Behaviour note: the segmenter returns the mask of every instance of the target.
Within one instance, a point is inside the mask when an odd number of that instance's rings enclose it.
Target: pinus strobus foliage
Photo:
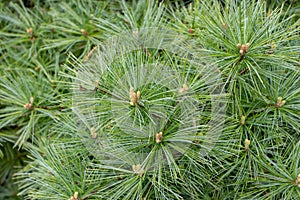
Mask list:
[[[299,5],[297,1],[230,0],[160,1],[143,0],[123,1],[53,1],[13,1],[5,0],[0,3],[0,199],[214,199],[300,199],[300,150],[299,146],[300,116],[300,35]]]

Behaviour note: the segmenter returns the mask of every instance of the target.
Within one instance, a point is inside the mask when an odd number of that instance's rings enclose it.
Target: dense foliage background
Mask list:
[[[298,1],[229,0],[185,1],[157,1],[147,0],[115,1],[73,0],[67,1],[45,0],[27,1],[5,0],[0,2],[0,199],[258,199],[300,199],[300,18],[300,5]],[[170,162],[169,167],[157,167],[160,171],[156,173],[141,173],[139,165],[132,165],[134,173],[104,165],[102,160],[94,156],[86,146],[78,133],[78,125],[73,112],[73,85],[78,67],[85,66],[97,46],[111,37],[126,31],[133,32],[152,27],[161,27],[186,36],[188,43],[186,48],[196,48],[197,56],[205,62],[209,61],[212,66],[216,66],[221,74],[228,100],[225,124],[218,141],[214,147],[204,159],[195,154],[201,147],[201,140],[205,135],[205,128],[195,137],[183,139],[195,142],[193,149],[178,159]],[[165,64],[180,66],[173,69],[190,83],[196,83],[197,67],[191,67],[193,73],[183,70],[184,62],[162,52],[144,50],[144,54],[134,53],[129,55],[128,60],[115,61],[112,76],[104,74],[101,80],[107,83],[106,89],[117,83],[112,79],[127,70],[125,63],[136,62],[136,57],[141,63],[154,64],[151,55]],[[157,90],[153,91],[148,85],[146,89],[150,98],[154,98],[153,102],[168,99],[170,94]],[[200,123],[205,123],[210,120],[209,116],[204,117],[209,108],[203,108]],[[192,100],[203,104],[200,92],[207,92],[194,87],[195,92],[200,94]],[[120,141],[131,142],[120,136],[114,139],[117,145]],[[95,131],[91,126],[92,138],[97,138]],[[162,105],[172,107],[171,103],[163,101]],[[103,109],[98,112],[106,114],[107,110]],[[104,101],[104,94],[97,97]],[[173,121],[181,121],[174,116]],[[183,85],[182,92],[188,86]],[[120,130],[114,129],[114,133]]]

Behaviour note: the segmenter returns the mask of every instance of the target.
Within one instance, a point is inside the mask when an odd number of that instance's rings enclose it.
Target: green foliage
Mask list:
[[[15,149],[12,148],[12,144],[14,140],[14,138],[10,138],[13,136],[11,134],[9,139],[8,136],[10,131],[11,133],[13,130],[8,131],[6,130],[2,130],[0,134],[1,138],[0,137],[1,145],[0,149],[3,153],[0,159],[0,170],[1,168],[0,177],[1,177],[0,182],[0,192],[1,190],[0,197],[2,199],[22,199],[22,196],[17,196],[18,192],[16,183],[13,181],[13,177],[14,173],[15,173],[23,167],[27,158],[26,159],[27,152],[23,151],[19,151]]]
[[[31,199],[67,199],[72,196],[73,196],[75,191],[79,192],[80,199],[88,198],[97,185],[89,184],[90,177],[86,172],[87,166],[89,159],[87,156],[87,152],[81,150],[85,148],[79,143],[73,142],[69,142],[67,146],[61,145],[56,145],[44,143],[38,149],[35,147],[30,150],[29,149],[30,157],[34,161],[27,165],[22,171],[17,174],[18,181],[22,186],[20,189],[22,190],[21,194],[26,194]],[[29,178],[28,174],[31,174]]]
[[[55,88],[53,88],[51,82],[46,80],[41,74],[39,75],[34,73],[10,70],[3,72],[3,75],[0,79],[1,88],[3,88],[0,92],[1,104],[2,108],[0,114],[1,123],[0,124],[0,128],[9,127],[18,127],[18,131],[15,133],[20,136],[15,142],[15,146],[22,146],[26,140],[35,134],[43,135],[52,124],[56,117],[58,111],[62,109],[55,97]]]
[[[194,1],[168,1],[162,2],[149,0],[115,1],[55,1],[0,1],[0,199],[225,199],[300,199],[300,142],[300,36],[299,3],[295,1],[278,1],[248,0],[232,1],[228,0]],[[226,104],[226,114],[217,109]]]

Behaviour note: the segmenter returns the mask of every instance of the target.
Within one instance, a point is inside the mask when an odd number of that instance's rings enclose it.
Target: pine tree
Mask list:
[[[300,144],[299,140],[300,126],[300,37],[299,2],[267,1],[259,0],[163,1],[139,0],[127,1],[53,1],[11,1],[5,0],[0,5],[0,199],[68,199],[72,200],[97,199],[300,199]]]

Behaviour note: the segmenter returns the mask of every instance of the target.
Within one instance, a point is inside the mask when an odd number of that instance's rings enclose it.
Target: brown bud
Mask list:
[[[41,67],[40,66],[36,66],[35,69],[36,71],[40,71]]]
[[[50,80],[52,88],[53,89],[56,87],[55,82],[54,80]]]
[[[29,103],[26,103],[24,106],[25,109],[29,110],[33,108],[33,105],[34,97],[30,97]]]
[[[86,30],[84,29],[79,30],[81,31],[81,32],[85,37],[89,35],[88,34]]]
[[[78,199],[78,192],[75,192],[74,194],[74,198],[77,199]]]
[[[34,42],[35,39],[33,29],[31,28],[27,29],[26,28],[26,32],[30,35],[30,38],[31,42]]]
[[[137,93],[134,92],[134,88],[132,87],[131,86],[129,94],[130,100],[130,105],[135,106],[136,106],[136,105],[138,102],[140,98],[140,91],[137,91]]]
[[[132,165],[132,169],[134,173],[140,176],[142,176],[144,174],[144,170],[143,170],[141,165],[139,164],[135,165]]]
[[[245,150],[248,151],[249,149],[250,144],[250,140],[246,139],[245,140],[244,144],[245,142]]]
[[[136,30],[132,31],[132,34],[134,38],[137,38],[138,34],[138,32],[139,31]]]
[[[130,24],[129,20],[125,19],[124,22],[129,25],[130,25]]]
[[[223,29],[227,30],[225,29],[227,29],[227,24],[225,23],[222,24]]]
[[[190,34],[193,34],[194,32],[192,28],[189,28],[188,31]]]
[[[248,49],[250,45],[250,43],[247,43],[242,45],[240,44],[237,45],[237,46],[240,51],[239,52],[241,56],[244,56],[248,50]]]
[[[178,91],[180,92],[178,93],[183,93],[187,91],[188,91],[189,88],[188,87],[186,84],[183,84],[182,89],[181,87]]]
[[[246,117],[244,116],[241,117],[241,123],[240,121],[241,125],[245,125],[245,121]]]
[[[295,183],[299,188],[300,186],[300,174],[298,174],[298,175],[294,182],[295,182]]]
[[[239,51],[241,55],[244,55],[245,53],[242,49]]]
[[[92,127],[91,129],[90,127],[90,132],[93,139],[97,139],[98,137],[98,136],[97,132],[96,132],[94,127]]]
[[[28,110],[32,109],[32,104],[30,103],[26,103],[24,106],[24,108]]]
[[[136,95],[137,101],[138,102],[140,98],[140,91],[137,91]]]
[[[69,200],[79,200],[78,196],[78,192],[75,192],[74,195],[69,198]]]
[[[277,102],[275,105],[276,108],[279,108],[283,106],[283,104],[284,106],[286,102],[285,99],[284,101],[282,97],[278,97]]]
[[[33,29],[31,28],[27,29],[26,28],[26,32],[31,35],[33,35]]]
[[[162,142],[163,134],[162,132],[158,132],[160,133],[156,133],[156,143],[161,143]]]
[[[130,105],[135,106],[136,106],[136,102],[137,104],[136,99],[136,93],[133,93],[131,96],[131,98]]]

